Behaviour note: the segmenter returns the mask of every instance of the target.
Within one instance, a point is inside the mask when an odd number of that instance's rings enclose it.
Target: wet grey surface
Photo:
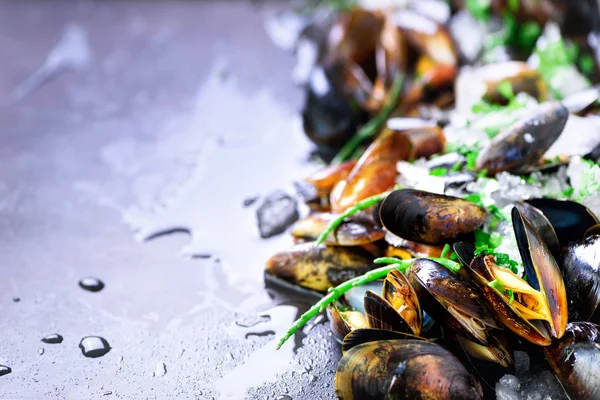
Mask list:
[[[322,322],[310,330],[301,348],[299,339],[275,353],[273,332],[281,334],[299,312],[286,299],[264,289],[262,278],[263,261],[272,252],[291,243],[285,235],[261,241],[253,219],[259,201],[244,208],[244,198],[266,195],[278,188],[292,192],[292,182],[316,167],[306,162],[309,146],[301,134],[297,118],[302,93],[291,84],[292,56],[273,47],[263,28],[265,18],[283,4],[232,2],[70,2],[21,1],[0,3],[0,235],[0,364],[13,368],[11,374],[0,377],[0,398],[138,399],[273,398],[286,393],[295,399],[333,398],[333,375],[338,350]],[[101,358],[85,358],[77,345],[86,335],[106,338],[112,350]],[[79,280],[87,276],[100,278],[107,286],[96,294],[79,288]],[[61,344],[42,344],[41,339],[56,332],[65,337]],[[52,68],[36,73],[44,63]]]

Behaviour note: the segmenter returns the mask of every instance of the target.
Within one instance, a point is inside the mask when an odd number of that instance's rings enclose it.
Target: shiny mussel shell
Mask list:
[[[316,245],[312,243],[297,244],[289,249],[277,253],[270,258],[266,264],[267,273],[274,275],[287,281],[317,291],[325,291],[329,288],[342,283],[347,280],[363,274],[377,266],[373,263],[371,254],[359,248],[353,248],[334,246]]]
[[[495,279],[490,271],[497,267],[494,257],[489,255],[482,255],[474,259],[469,266],[472,278],[478,283],[485,297],[494,310],[498,318],[512,331],[523,338],[537,345],[546,346],[550,344],[552,337],[560,338],[564,333],[568,317],[566,292],[564,283],[559,269],[554,258],[543,241],[528,220],[527,221],[515,206],[512,211],[512,221],[518,246],[523,262],[528,285],[543,296],[543,301],[547,302],[548,323],[544,323],[540,320],[528,320],[516,309],[517,303],[512,304],[506,294],[488,284]]]
[[[427,339],[417,336],[411,334],[393,331],[379,329],[367,328],[365,329],[357,329],[353,330],[344,337],[342,343],[342,353],[346,352],[352,348],[365,343],[374,342],[384,340],[405,340],[409,339],[414,340],[420,340],[427,341]]]
[[[571,241],[584,238],[586,231],[593,226],[600,222],[593,212],[583,205],[574,201],[550,199],[551,198],[539,198],[526,201],[542,212],[552,225],[556,233],[561,248]]]
[[[354,100],[343,88],[344,83],[338,79],[339,73],[334,67],[330,68],[316,67],[311,74],[311,80],[307,88],[306,100],[302,114],[304,130],[309,139],[319,146],[324,155],[330,157],[353,135],[363,118],[363,112],[358,106],[354,104]],[[327,82],[326,89],[321,88],[323,82]],[[314,82],[321,82],[320,86]]]
[[[481,385],[450,352],[439,345],[430,342],[410,340],[383,340],[363,344],[353,347],[344,354],[338,365],[336,375],[336,394],[340,400],[401,399],[482,399]]]
[[[521,201],[514,205],[519,211],[532,225],[556,259],[560,256],[560,247],[557,235],[551,223],[541,210],[540,210],[528,203]]]
[[[583,400],[600,398],[600,327],[596,324],[584,322],[568,323],[565,334],[561,339],[554,340],[551,346],[544,348],[545,355],[554,372],[571,399]]]
[[[550,332],[554,337],[559,338],[563,335],[566,327],[568,316],[566,290],[558,265],[544,242],[527,219],[519,212],[517,208],[513,208],[512,213],[512,220],[519,251],[522,258],[528,282],[533,288],[544,293],[549,305],[552,316],[552,322],[550,325]]]
[[[593,235],[583,240],[572,242],[567,245],[564,250],[561,262],[561,267],[567,292],[569,295],[569,317],[570,321],[586,321],[590,320],[596,323],[600,322],[600,317],[598,307],[600,303],[600,235]]]
[[[350,332],[357,329],[368,328],[369,326],[365,317],[360,311],[340,311],[335,305],[329,305],[327,308],[327,315],[330,322],[330,328],[335,337],[341,342]]]
[[[394,308],[407,324],[415,335],[420,335],[423,323],[423,317],[420,303],[415,290],[405,276],[397,270],[393,270],[388,273],[383,284],[382,297],[388,301],[390,305]]]
[[[526,116],[503,130],[480,152],[476,165],[478,171],[486,170],[488,174],[493,175],[502,171],[521,173],[536,165],[544,154],[561,134],[569,116],[568,110],[558,102],[548,102],[539,106],[531,116]]]
[[[454,197],[411,189],[402,189],[395,191],[388,195],[381,205],[380,212],[381,222],[385,228],[396,235],[408,240],[432,244],[442,244],[455,241],[461,237],[472,232],[484,223],[486,216],[486,211],[472,202]]]
[[[409,159],[412,150],[412,146],[407,136],[401,132],[385,129],[363,154],[346,179],[341,180],[334,188],[330,196],[332,212],[342,212],[359,201],[393,188],[397,174],[396,166],[399,161]]]
[[[493,280],[493,276],[488,272],[488,264],[495,263],[494,257],[489,255],[481,255],[474,258],[468,267],[472,277],[478,283],[483,295],[494,311],[498,319],[507,327],[516,334],[530,342],[542,346],[548,346],[551,342],[551,338],[549,333],[544,327],[539,324],[535,325],[526,319],[510,304],[510,300],[508,299],[494,287],[487,284]]]
[[[488,308],[477,285],[468,278],[461,275],[455,274],[439,263],[426,259],[417,259],[412,264],[408,273],[409,280],[415,289],[424,310],[438,322],[448,327],[461,336],[484,345],[488,345],[488,329],[502,329]]]
[[[329,245],[348,246],[357,246],[373,242],[384,238],[385,232],[376,226],[370,216],[362,215],[357,214],[347,219],[325,239],[325,243]],[[314,213],[300,220],[295,223],[292,228],[292,235],[296,238],[308,240],[316,240],[327,227],[338,215],[333,213]]]

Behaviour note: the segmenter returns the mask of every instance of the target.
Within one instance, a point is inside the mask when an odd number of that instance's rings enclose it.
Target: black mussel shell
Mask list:
[[[453,245],[453,249],[457,256],[463,266],[469,266],[474,258],[475,256],[475,248],[472,244],[465,242],[458,242]]]
[[[512,221],[517,243],[529,285],[533,288],[543,293],[547,299],[552,317],[552,323],[547,325],[550,332],[555,338],[560,338],[564,332],[568,318],[567,296],[563,279],[556,261],[547,246],[531,224],[519,211],[517,207],[512,208]]]
[[[358,345],[347,351],[338,364],[336,375],[336,394],[340,400],[421,399],[481,399],[483,394],[480,384],[450,352],[437,344],[419,340],[382,340]]]
[[[519,211],[532,225],[549,249],[554,257],[558,259],[560,255],[560,247],[557,235],[551,223],[541,210],[526,202],[519,202],[514,205]]]
[[[544,154],[561,134],[569,116],[568,110],[558,102],[550,102],[541,104],[533,115],[525,117],[502,131],[480,152],[476,165],[478,171],[486,170],[488,174],[493,175],[499,172],[504,171],[515,173],[521,173],[536,165]]]
[[[267,273],[309,289],[324,292],[330,287],[335,286],[378,267],[372,262],[373,258],[371,253],[359,247],[327,246],[323,245],[317,246],[313,243],[304,243],[295,245],[289,249],[281,251],[273,255],[266,263],[266,269]]]
[[[600,399],[600,327],[596,324],[585,322],[574,322],[568,324],[565,334],[561,339],[554,340],[551,346],[544,348],[544,353],[554,372],[571,399]]]
[[[479,285],[484,296],[498,318],[507,327],[516,334],[533,343],[540,346],[548,346],[551,342],[551,338],[548,331],[541,326],[537,326],[526,320],[512,307],[509,301],[505,296],[498,293],[497,289],[487,284],[494,279],[489,273],[486,264],[494,261],[493,256],[487,255],[481,255],[473,259],[468,269],[472,277]]]
[[[425,340],[427,339],[405,333],[387,330],[369,328],[367,329],[357,329],[350,332],[344,337],[342,344],[342,352],[344,353],[352,348],[365,343],[383,340],[405,340],[409,339],[416,340]]]
[[[454,197],[411,189],[403,189],[394,191],[386,197],[381,206],[380,213],[381,222],[385,228],[399,237],[412,241],[430,244],[443,244],[454,241],[472,232],[484,223],[487,215],[484,209],[469,201]]]
[[[311,83],[308,85],[304,109],[302,113],[304,130],[309,138],[320,147],[321,151],[326,155],[333,153],[345,143],[355,132],[358,126],[364,118],[364,113],[348,93],[344,93],[343,84],[338,77],[343,76],[337,67],[326,68],[318,67],[311,74]]]
[[[458,274],[454,274],[441,264],[427,259],[417,259],[412,264],[408,274],[409,280],[417,293],[423,309],[437,321],[458,334],[468,339],[488,346],[488,329],[501,329],[501,325],[497,322],[487,305],[482,294],[475,283],[470,279]]]
[[[558,238],[561,248],[571,241],[582,239],[589,228],[600,223],[600,222],[590,209],[579,203],[567,200],[559,200],[548,198],[529,199],[527,202],[535,207],[542,212],[552,225]]]
[[[590,320],[596,323],[600,322],[600,313],[598,309],[600,302],[600,235],[593,235],[583,240],[569,243],[564,249],[561,262],[561,267],[568,296],[569,304],[569,321],[586,321]]]
[[[412,330],[406,322],[388,301],[375,293],[371,291],[367,291],[364,298],[364,303],[365,313],[370,327],[376,329],[388,330],[400,332],[412,333]]]

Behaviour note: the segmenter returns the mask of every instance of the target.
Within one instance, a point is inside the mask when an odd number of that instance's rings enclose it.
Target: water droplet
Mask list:
[[[63,339],[63,337],[59,334],[56,333],[48,335],[42,339],[40,340],[44,343],[49,344],[58,344],[62,343]]]
[[[16,302],[20,302],[21,299],[18,297],[13,297],[13,302],[18,303]]]
[[[44,349],[43,348],[39,348],[38,350],[38,354],[41,355],[45,354],[44,353]]]
[[[100,280],[96,278],[92,277],[88,277],[81,279],[79,282],[79,286],[83,289],[92,292],[97,292],[101,291],[104,287],[104,283]]]
[[[276,400],[293,400],[291,396],[284,394],[282,395],[280,395],[276,397]]]
[[[90,358],[95,358],[100,357],[104,355],[109,352],[111,348],[108,342],[103,338],[95,336],[89,336],[83,338],[79,344],[79,348],[81,349],[84,356]]]
[[[159,362],[156,367],[154,374],[155,377],[162,377],[167,373],[167,369],[165,363],[163,362]]]
[[[3,365],[0,365],[0,376],[3,376],[11,373],[12,372],[11,368]]]
[[[248,207],[255,203],[259,198],[259,196],[253,196],[251,197],[245,198],[243,201],[243,205],[244,207]]]

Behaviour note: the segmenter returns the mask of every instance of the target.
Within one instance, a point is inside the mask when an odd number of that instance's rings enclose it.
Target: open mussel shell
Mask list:
[[[373,292],[367,290],[364,300],[364,307],[368,323],[371,328],[395,331],[400,332],[413,332],[407,323],[387,300]]]
[[[357,214],[345,220],[326,238],[324,243],[328,245],[349,246],[359,246],[365,244],[371,243],[384,238],[385,232],[381,229],[376,227],[371,217],[363,214]],[[320,235],[338,215],[333,213],[314,213],[298,221],[292,227],[292,235],[296,238],[307,240],[316,240]]]
[[[530,286],[544,294],[548,302],[552,318],[549,329],[552,336],[559,338],[564,334],[568,317],[567,297],[564,282],[559,268],[554,258],[547,247],[530,222],[515,207],[512,211],[512,221],[519,251],[523,261],[526,276]]]
[[[528,203],[522,201],[515,203],[515,206],[519,211],[532,225],[549,249],[555,258],[556,260],[560,255],[560,247],[558,238],[553,226],[546,216],[540,210]]]
[[[475,248],[472,244],[464,242],[458,242],[453,245],[453,250],[456,254],[459,260],[463,266],[469,266],[475,256]]]
[[[499,331],[492,334],[488,335],[488,345],[482,345],[476,342],[464,338],[459,335],[456,335],[456,339],[460,345],[468,355],[479,360],[495,363],[500,365],[505,368],[514,368],[514,359],[512,349],[506,335]]]
[[[418,242],[407,240],[387,231],[385,236],[385,240],[389,245],[386,251],[386,257],[397,257],[403,259],[415,258],[440,257],[443,250],[443,246],[434,245]],[[378,214],[377,218],[379,218]]]
[[[356,329],[351,331],[343,338],[342,345],[342,353],[344,353],[356,346],[366,343],[384,340],[405,340],[409,339],[414,340],[427,340],[427,339],[407,333],[379,329],[367,328],[365,329]]]
[[[600,235],[592,235],[583,240],[571,242],[564,248],[561,263],[561,267],[564,279],[566,290],[569,295],[569,317],[570,321],[591,321],[596,323],[600,322],[600,313],[598,309],[600,302]]]
[[[335,337],[341,342],[348,334],[354,330],[368,328],[369,326],[367,321],[362,313],[358,311],[354,311],[350,310],[346,311],[341,311],[334,305],[329,305],[327,308],[327,315],[330,322],[330,328]]]
[[[548,331],[540,324],[533,324],[522,316],[510,303],[509,299],[492,286],[487,284],[493,280],[493,276],[489,272],[487,263],[495,263],[493,256],[481,255],[473,259],[468,268],[473,279],[478,283],[483,295],[494,311],[498,319],[513,332],[522,337],[528,341],[541,346],[548,346],[551,342],[551,337]]]
[[[596,324],[585,322],[574,322],[568,324],[564,336],[560,339],[554,340],[551,346],[544,348],[544,353],[554,372],[571,399],[600,399],[600,327]]]
[[[443,244],[454,241],[470,233],[483,224],[486,218],[486,211],[472,202],[454,197],[411,189],[402,189],[394,191],[384,199],[380,209],[380,218],[383,225],[387,230],[404,239],[431,244]]]
[[[560,200],[548,198],[529,199],[527,202],[535,207],[542,212],[552,225],[556,233],[561,248],[571,241],[584,238],[587,230],[600,222],[591,210],[579,203],[567,200]]]
[[[405,276],[397,270],[393,270],[388,273],[383,283],[382,296],[398,313],[409,327],[412,332],[416,335],[420,335],[423,324],[423,316],[419,300],[415,290]]]
[[[469,279],[453,273],[439,263],[426,259],[417,259],[412,264],[408,273],[408,277],[418,296],[425,311],[438,322],[448,327],[458,334],[468,339],[484,345],[488,345],[488,330],[493,329],[501,329],[501,327],[493,316],[475,283]]]
[[[363,249],[356,247],[348,247],[317,245],[311,243],[303,243],[286,250],[278,252],[269,259],[266,264],[266,272],[288,281],[313,290],[325,292],[329,288],[340,284],[355,277],[363,274],[377,267],[372,261],[372,255]]]
[[[569,116],[568,110],[558,102],[549,102],[541,104],[532,115],[526,116],[503,130],[480,152],[475,166],[478,171],[486,170],[489,175],[493,175],[499,172],[504,171],[515,173],[521,173],[536,165],[545,153],[561,134]]]
[[[568,316],[566,291],[562,276],[554,258],[531,224],[515,207],[512,211],[512,221],[518,246],[523,262],[528,284],[533,289],[541,293],[548,305],[549,320],[547,324],[537,320],[531,321],[525,318],[505,294],[488,284],[495,279],[491,272],[496,266],[494,257],[490,255],[480,255],[471,262],[468,269],[473,279],[477,282],[485,297],[494,310],[496,315],[510,330],[528,341],[541,346],[549,346],[552,337],[560,338],[563,334],[567,323]]]
[[[481,399],[483,394],[480,384],[450,352],[437,344],[419,340],[383,340],[361,344],[352,348],[344,354],[337,367],[335,388],[338,398],[343,400],[400,399]]]

